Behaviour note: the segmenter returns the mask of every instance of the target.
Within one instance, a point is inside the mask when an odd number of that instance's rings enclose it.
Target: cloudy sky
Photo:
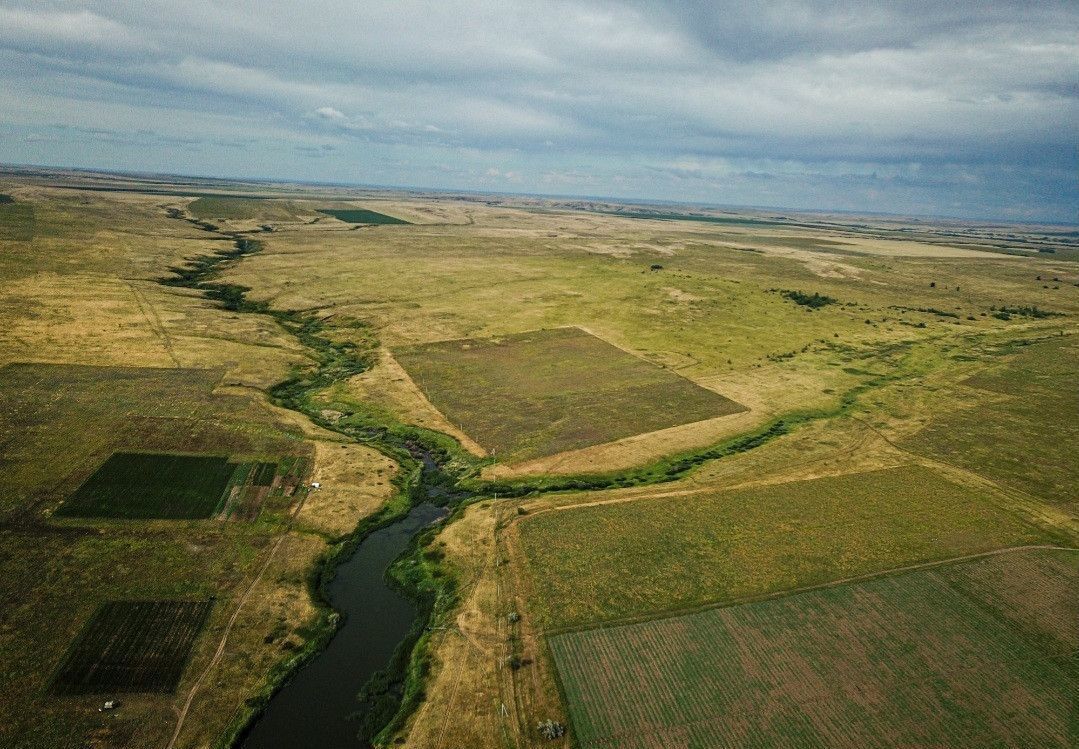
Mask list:
[[[779,2],[762,11],[745,2],[470,0],[325,0],[24,2],[0,0],[0,162],[405,186],[1035,220],[1079,221],[1079,2]]]

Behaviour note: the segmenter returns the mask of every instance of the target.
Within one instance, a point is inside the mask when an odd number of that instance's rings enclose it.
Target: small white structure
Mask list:
[[[316,481],[311,483],[311,488],[317,490],[321,488],[321,483]]]
[[[99,708],[99,712],[111,710],[115,709],[117,705],[115,700],[109,700],[104,702],[103,707]]]

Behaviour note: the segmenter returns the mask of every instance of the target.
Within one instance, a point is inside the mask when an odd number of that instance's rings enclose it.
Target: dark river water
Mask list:
[[[404,518],[372,534],[358,546],[352,557],[337,568],[336,576],[327,590],[330,605],[345,617],[344,623],[325,650],[300,669],[274,697],[241,744],[244,749],[295,749],[305,747],[362,749],[363,745],[357,738],[357,724],[347,719],[358,709],[357,694],[372,674],[388,664],[395,649],[409,632],[417,615],[417,609],[408,599],[387,585],[385,575],[387,568],[408,546],[410,539],[422,528],[445,515],[447,509],[427,503],[417,506]]]

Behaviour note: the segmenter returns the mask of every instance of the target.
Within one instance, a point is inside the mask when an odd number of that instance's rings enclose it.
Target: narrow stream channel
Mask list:
[[[358,709],[357,694],[372,674],[388,665],[395,649],[409,632],[418,613],[414,604],[386,583],[385,573],[391,563],[404,552],[413,536],[429,524],[447,515],[447,509],[424,502],[413,508],[407,516],[371,534],[357,548],[350,559],[339,566],[327,592],[331,606],[343,615],[345,621],[325,650],[301,668],[273,698],[240,745],[245,749],[294,749],[298,747],[318,747],[322,749],[364,749],[358,738],[356,720],[348,720]]]

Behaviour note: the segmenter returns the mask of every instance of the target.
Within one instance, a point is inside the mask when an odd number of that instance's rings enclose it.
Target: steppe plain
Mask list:
[[[696,208],[484,195],[435,194],[6,169],[0,180],[0,482],[0,745],[16,747],[225,747],[333,626],[312,580],[352,538],[406,508],[422,472],[394,444],[430,446],[450,480],[451,515],[414,558],[440,599],[410,661],[408,707],[378,741],[411,747],[1074,746],[1079,742],[1074,696],[1079,688],[1079,236],[1075,228]],[[102,713],[92,664],[109,657],[111,689],[138,672],[118,711]],[[566,726],[566,736],[548,741],[536,729],[546,719]],[[132,489],[148,461],[164,485]],[[215,256],[212,273],[186,277]],[[123,647],[100,644],[110,630]],[[182,478],[197,463],[201,481]]]

